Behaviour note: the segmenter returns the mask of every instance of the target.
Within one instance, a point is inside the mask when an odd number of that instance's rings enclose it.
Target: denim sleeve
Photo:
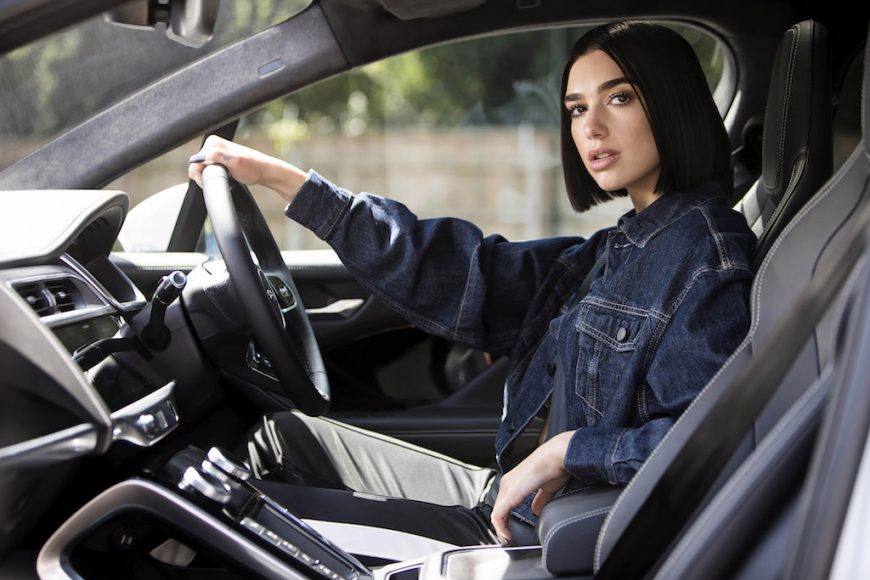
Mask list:
[[[558,238],[528,242],[512,243],[497,235],[485,236],[474,224],[455,218],[419,219],[401,203],[366,193],[356,195],[334,185],[312,171],[299,193],[285,211],[286,215],[305,226],[331,245],[347,268],[366,288],[421,329],[433,334],[483,350],[505,352],[513,345],[529,304],[560,254],[566,249],[583,241],[579,238]]]
[[[617,485],[627,484],[681,414],[730,356],[746,335],[750,321],[748,300],[752,277],[750,270],[733,269],[729,270],[707,270],[697,275],[668,324],[654,354],[645,378],[645,397],[639,397],[638,411],[640,426],[627,428],[583,428],[576,430],[570,442],[565,461],[566,469],[577,477],[598,479]]]

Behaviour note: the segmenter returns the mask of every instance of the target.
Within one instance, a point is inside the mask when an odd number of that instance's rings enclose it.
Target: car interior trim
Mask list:
[[[13,278],[6,283],[21,295],[23,286],[69,280],[85,285],[92,295],[92,300],[99,300],[100,304],[96,305],[90,304],[76,304],[74,309],[67,311],[59,311],[51,314],[39,315],[43,323],[50,327],[59,326],[116,312],[116,308],[108,304],[108,297],[94,288],[80,276],[64,272],[48,272]],[[79,295],[81,300],[87,300],[87,296]],[[77,286],[76,290],[81,293],[81,288]]]
[[[0,448],[0,470],[6,470],[42,467],[64,461],[93,452],[96,448],[97,442],[97,430],[93,424],[80,424],[60,431]]]
[[[60,257],[60,261],[69,267],[85,280],[92,288],[96,289],[101,296],[118,311],[123,312],[132,312],[140,310],[146,304],[146,300],[144,296],[136,287],[130,284],[129,289],[135,297],[133,300],[125,301],[120,301],[98,280],[83,266],[70,256],[65,254]]]
[[[176,383],[174,380],[144,397],[112,413],[114,440],[124,440],[143,447],[149,447],[160,441],[175,429],[178,425],[179,418],[173,402],[173,393]]]
[[[40,368],[46,371],[67,394],[71,396],[93,422],[97,432],[97,451],[105,451],[111,443],[111,419],[106,405],[55,335],[41,322],[36,314],[26,302],[15,291],[0,283],[0,317],[4,322],[20,329],[17,345],[22,355],[28,357]],[[34,360],[28,353],[41,353],[40,359]]]
[[[302,520],[332,542],[350,554],[402,561],[420,558],[434,553],[458,548],[456,546],[445,542],[398,530],[350,523],[306,519]]]
[[[62,138],[49,143],[0,172],[0,189],[33,188],[87,188],[103,186],[122,174],[129,166],[133,154],[144,161],[187,140],[190,134],[207,132],[216,127],[215,119],[233,118],[259,104],[320,79],[345,71],[349,66],[319,6],[314,4],[293,18],[212,54],[190,65],[200,68],[205,76],[216,79],[228,74],[243,80],[237,83],[211,83],[204,86],[184,74],[187,67],[156,82],[70,130]],[[77,162],[80,150],[62,145],[67,139],[94,143],[95,147],[88,155],[101,160],[94,168]],[[284,57],[288,65],[265,78],[257,74],[257,68],[277,57]],[[164,104],[145,111],[140,106],[140,98]],[[179,99],[177,95],[196,95],[189,99]]]
[[[43,263],[59,258],[67,249],[70,243],[98,218],[104,218],[109,221],[109,234],[115,239],[127,212],[129,205],[128,196],[122,192],[89,190],[73,191],[59,189],[51,191],[5,191],[0,198],[0,214],[19,216],[17,220],[8,223],[0,231],[0,264],[7,268],[17,266]],[[42,226],[36,230],[29,226],[31,219],[39,219]]]
[[[68,551],[88,532],[112,517],[124,513],[137,512],[151,515],[166,521],[172,521],[182,529],[201,538],[209,545],[243,564],[253,573],[269,578],[304,579],[301,574],[199,508],[177,495],[152,482],[132,478],[110,488],[89,502],[65,522],[48,540],[41,550],[37,560],[37,570],[40,577],[47,580],[76,577],[69,564]]]

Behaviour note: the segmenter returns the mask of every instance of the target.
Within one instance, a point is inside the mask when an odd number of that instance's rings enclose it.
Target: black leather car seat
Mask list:
[[[756,249],[756,266],[760,263],[779,233],[806,202],[832,174],[832,108],[828,37],[828,29],[819,23],[808,20],[792,26],[783,37],[774,62],[763,124],[761,176],[734,208],[743,213],[758,238]]]
[[[709,577],[724,569],[742,570],[738,575],[748,578],[770,576],[770,570],[786,570],[782,577],[790,578],[799,570],[802,577],[819,577],[826,574],[819,550],[825,550],[827,543],[816,535],[830,536],[830,529],[820,523],[813,511],[822,509],[828,518],[830,506],[824,503],[827,494],[818,488],[831,484],[830,473],[846,478],[846,474],[828,465],[824,448],[817,448],[824,424],[837,419],[825,415],[828,406],[838,407],[850,378],[850,365],[866,357],[860,334],[868,332],[866,314],[868,310],[866,283],[870,266],[865,260],[854,267],[838,298],[844,305],[831,306],[817,329],[828,328],[829,343],[835,343],[835,350],[820,367],[824,369],[818,380],[809,385],[798,401],[783,415],[754,452],[713,498],[678,542],[656,574],[657,578]],[[866,67],[865,79],[870,82],[870,60],[865,62],[866,55],[860,53],[848,68],[840,95],[835,121],[836,138],[853,146],[853,158],[830,187],[860,190],[864,182],[863,198],[868,200],[867,177],[870,172],[868,141],[861,142],[861,77]],[[847,226],[867,236],[870,211],[865,201],[861,212],[849,218]],[[772,541],[746,543],[761,521]],[[831,284],[822,269],[834,276],[838,265],[820,263],[817,277]],[[824,190],[818,203],[836,203],[843,194]],[[812,224],[814,211],[810,209],[800,220]],[[865,389],[865,381],[858,377],[858,389]],[[863,91],[870,95],[870,85]]]
[[[751,226],[760,234],[755,252],[757,264],[762,261],[788,222],[829,177],[832,169],[832,112],[829,63],[828,35],[825,26],[812,21],[803,21],[786,30],[775,59],[764,123],[762,176],[739,205]],[[587,493],[567,496],[551,502],[542,512],[538,532],[544,551],[545,566],[553,573],[590,573],[593,568],[592,542],[599,537],[598,545],[611,546],[613,531],[599,536],[598,532],[611,510],[622,489],[605,486]],[[748,337],[741,347],[743,354],[732,358],[713,380],[722,390],[750,360],[753,332],[761,339],[782,315],[788,301],[783,301],[779,310],[765,306],[764,316],[759,315],[760,307],[753,302],[753,324]],[[743,452],[743,458],[753,447],[748,443]],[[600,548],[594,561],[602,561]]]
[[[612,550],[658,484],[662,481],[675,458],[707,420],[713,407],[722,400],[734,384],[736,376],[753,361],[754,356],[793,310],[814,279],[819,278],[824,285],[833,265],[842,256],[856,225],[860,224],[870,197],[870,150],[867,138],[870,133],[870,60],[865,54],[863,86],[862,140],[840,169],[807,203],[784,228],[761,263],[751,294],[752,322],[749,333],[742,344],[679,420],[615,503],[599,534],[595,552],[595,572],[602,571],[602,566],[632,557]],[[732,478],[736,470],[765,437],[770,437],[763,448],[752,457],[775,455],[777,448],[784,448],[782,438],[791,422],[804,420],[817,388],[828,381],[837,347],[844,344],[842,337],[847,301],[841,298],[825,314],[777,387],[776,392],[757,419],[743,446],[737,450],[713,490],[718,489],[735,505],[731,494],[742,493],[748,496],[747,475],[760,478],[770,466],[756,460],[740,471],[741,478]],[[710,546],[697,543],[683,530],[680,561],[670,561],[661,574],[679,574],[678,570],[699,570],[685,567],[687,562],[700,562]],[[715,518],[708,513],[694,522],[723,522],[721,512]],[[795,441],[801,434],[800,430],[791,430]],[[609,566],[608,577],[620,566]]]

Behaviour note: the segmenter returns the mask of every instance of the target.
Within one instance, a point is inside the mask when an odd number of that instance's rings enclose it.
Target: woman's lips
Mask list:
[[[610,152],[606,157],[598,158],[590,157],[588,165],[589,170],[594,171],[601,171],[607,169],[619,159],[620,155],[618,152]]]

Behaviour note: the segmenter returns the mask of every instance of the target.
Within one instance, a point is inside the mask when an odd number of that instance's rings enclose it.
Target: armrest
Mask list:
[[[592,573],[594,549],[599,531],[611,507],[624,488],[605,485],[585,488],[557,498],[549,502],[542,511],[538,526],[538,534],[543,550],[543,563],[546,569],[554,575]]]

